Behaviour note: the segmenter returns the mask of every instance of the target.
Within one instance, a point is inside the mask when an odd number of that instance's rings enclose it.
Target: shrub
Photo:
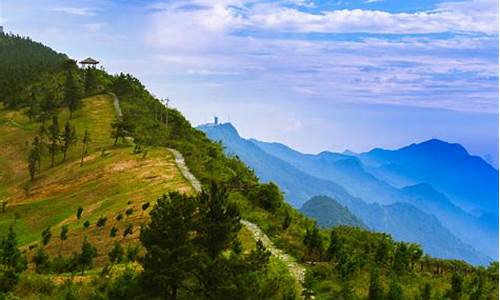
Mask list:
[[[107,221],[107,217],[100,217],[97,222],[97,224],[96,222],[97,227],[103,227],[105,226]]]

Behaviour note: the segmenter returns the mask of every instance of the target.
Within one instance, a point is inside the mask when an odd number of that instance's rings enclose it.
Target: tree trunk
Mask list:
[[[85,152],[85,143],[82,148],[82,152],[81,157],[80,167],[84,166],[83,165]]]

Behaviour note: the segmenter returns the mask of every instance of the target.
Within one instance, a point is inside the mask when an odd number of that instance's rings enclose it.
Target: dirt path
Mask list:
[[[298,282],[302,285],[304,281],[305,272],[305,268],[298,263],[294,258],[275,246],[268,236],[261,230],[257,224],[245,220],[241,220],[241,223],[252,233],[253,237],[256,241],[260,240],[266,248],[274,256],[281,260],[288,268],[290,273],[295,279]],[[201,192],[201,184],[189,170],[181,153],[175,149],[167,148],[175,157],[175,161],[178,168],[182,174],[191,184],[197,192]]]
[[[260,240],[266,248],[274,256],[281,260],[287,267],[290,273],[298,283],[302,286],[304,282],[305,272],[305,268],[301,265],[291,256],[275,246],[268,236],[263,232],[257,224],[245,220],[241,220],[241,224],[247,228],[252,233],[253,237],[256,241]],[[182,154],[178,151],[171,148],[167,148],[174,156],[176,165],[183,176],[192,186],[195,191],[201,192],[202,186],[195,176],[191,173],[186,163]],[[110,93],[113,98],[116,111],[118,116],[122,116],[118,97],[114,94]]]

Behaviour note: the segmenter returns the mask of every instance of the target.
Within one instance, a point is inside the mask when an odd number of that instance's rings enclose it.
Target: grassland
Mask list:
[[[148,149],[147,153],[133,154],[133,147],[127,144],[113,145],[113,141],[110,137],[110,125],[115,116],[111,97],[103,95],[83,100],[83,107],[73,117],[71,123],[75,126],[80,140],[85,130],[89,130],[91,141],[83,166],[80,167],[81,142],[77,143],[71,150],[66,161],[62,162],[62,154],[56,158],[57,165],[50,169],[50,159],[46,152],[42,160],[41,172],[33,182],[29,180],[26,159],[30,143],[38,131],[40,124],[29,120],[22,111],[0,110],[0,201],[7,201],[6,211],[0,214],[0,232],[5,232],[8,226],[14,225],[21,246],[28,250],[27,246],[39,243],[41,233],[47,226],[52,226],[52,238],[47,247],[49,253],[67,255],[78,249],[84,236],[97,246],[100,256],[97,261],[104,259],[115,240],[126,244],[138,238],[139,228],[148,218],[148,212],[157,198],[170,191],[191,192],[191,187],[178,171],[171,153],[164,149],[158,148]],[[60,228],[67,224],[69,229],[68,239],[62,243],[59,239]],[[59,117],[61,129],[68,118],[68,111],[60,110]],[[96,227],[96,221],[102,217],[108,218],[104,227]],[[129,224],[133,226],[133,234],[123,237],[123,232]],[[84,208],[81,219],[77,221],[76,214],[78,207]],[[110,229],[115,226],[118,230],[116,237],[110,237]],[[146,211],[141,206],[147,202],[152,203]],[[88,220],[91,225],[85,229],[83,223]],[[120,214],[124,217],[119,222],[115,217]],[[131,209],[133,213],[128,216],[125,212]]]

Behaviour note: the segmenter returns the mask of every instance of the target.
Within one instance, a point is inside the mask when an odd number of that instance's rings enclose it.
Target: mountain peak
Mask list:
[[[452,154],[462,156],[469,156],[469,154],[465,148],[461,144],[455,143],[451,143],[434,138],[420,143],[410,145],[401,149],[401,150],[405,149],[410,151],[410,149],[415,150],[427,152],[431,152],[435,154],[444,152],[448,155]]]

